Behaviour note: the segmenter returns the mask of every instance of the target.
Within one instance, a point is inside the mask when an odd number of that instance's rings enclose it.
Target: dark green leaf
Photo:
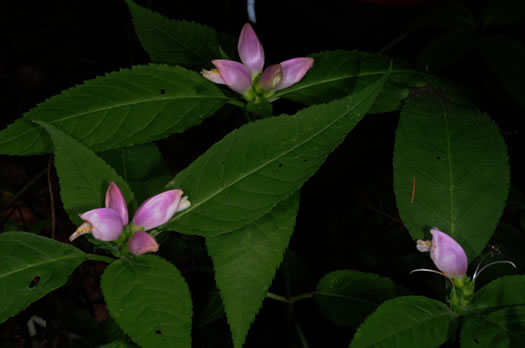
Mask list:
[[[349,97],[328,104],[312,106],[301,111],[294,116],[283,115],[250,123],[230,133],[201,156],[187,168],[179,173],[169,187],[182,188],[193,205],[175,216],[168,227],[179,232],[209,236],[235,230],[255,220],[269,212],[278,202],[288,197],[302,186],[306,180],[314,174],[327,157],[344,139],[357,123],[368,111],[388,75],[386,73],[381,79]]]
[[[394,282],[389,279],[373,274],[350,270],[339,270],[326,275],[318,282],[316,293],[316,300],[321,310],[325,316],[337,325],[348,326],[355,328],[359,326],[366,316],[370,314],[382,303],[386,300],[396,296],[396,286]]]
[[[394,155],[394,187],[399,214],[414,239],[425,239],[430,228],[436,227],[449,234],[462,245],[471,261],[484,247],[493,233],[501,215],[507,195],[509,183],[509,167],[506,149],[503,139],[497,128],[487,115],[475,110],[453,104],[445,97],[431,91],[408,99],[402,112],[397,131]]]
[[[223,58],[221,50],[231,51],[231,47],[235,47],[235,39],[231,38],[224,34],[219,33],[208,27],[197,23],[171,19],[148,9],[139,6],[130,0],[126,0],[133,22],[136,33],[141,43],[153,62],[186,66],[199,69],[211,66],[211,59]]]
[[[364,88],[388,71],[392,60],[388,57],[355,51],[346,51],[338,50],[318,53],[311,56],[315,61],[313,66],[303,79],[298,83],[278,92],[274,97],[279,98],[284,98],[308,105],[324,103],[356,93]],[[399,109],[402,100],[408,96],[409,91],[408,87],[417,85],[421,83],[420,79],[416,73],[408,68],[404,63],[394,62],[389,78],[372,106],[371,113],[392,111]]]
[[[464,323],[461,332],[461,348],[494,348],[525,347],[525,306],[504,308],[485,315],[482,314],[471,317]]]
[[[525,17],[525,3],[521,0],[487,0],[483,13],[483,24],[486,26],[497,26],[510,24]]]
[[[525,101],[523,97],[525,94],[525,47],[521,43],[503,35],[488,35],[483,38],[481,49],[481,53],[483,58],[496,77],[507,92],[512,97],[523,106],[525,106]]]
[[[83,84],[64,91],[34,108],[8,127],[0,132],[0,153],[12,155],[28,155],[51,151],[49,136],[31,120],[40,120],[53,125],[95,151],[99,151],[143,143],[163,138],[171,134],[183,132],[187,129],[200,123],[226,103],[227,99],[217,87],[196,73],[182,68],[163,65],[147,65],[126,69],[87,81]]]
[[[143,348],[178,347],[182,348],[191,346],[192,306],[190,292],[184,279],[176,268],[172,264],[152,254],[128,259],[121,259],[114,262],[106,269],[102,277],[101,285],[109,312],[122,329],[138,344]]]
[[[0,234],[0,291],[1,295],[0,308],[0,323],[24,309],[30,304],[52,291],[67,283],[68,277],[79,264],[86,260],[86,254],[72,246],[30,233],[22,232],[5,232]]]
[[[128,203],[134,202],[134,198],[133,194],[124,180],[105,162],[93,152],[56,128],[44,122],[37,121],[50,135],[55,147],[55,165],[59,179],[61,198],[65,209],[74,223],[79,224],[81,221],[78,215],[92,209],[103,207],[105,194],[108,186],[111,181],[115,182],[120,188]]]
[[[525,275],[520,275],[518,276],[507,276],[499,278],[491,282],[476,292],[471,303],[471,308],[476,311],[480,311],[493,309],[504,306],[525,305]]]
[[[374,347],[403,348],[418,348],[423,347],[427,348],[438,347],[445,342],[454,331],[456,324],[455,314],[444,303],[424,297],[416,296],[406,296],[389,300],[384,303],[373,313],[367,318],[357,331],[349,347],[354,348]]]
[[[422,51],[418,58],[418,66],[422,69],[433,72],[438,71],[456,64],[464,58],[478,46],[480,42],[480,35],[476,28],[469,28],[465,29],[459,29],[448,32],[431,41]]]
[[[242,347],[249,329],[262,304],[277,269],[280,264],[294,229],[295,220],[299,204],[299,195],[295,194],[276,206],[267,214],[250,224],[236,231],[215,236],[206,239],[209,254],[213,261],[217,286],[220,290],[225,310],[232,333],[234,347]]]

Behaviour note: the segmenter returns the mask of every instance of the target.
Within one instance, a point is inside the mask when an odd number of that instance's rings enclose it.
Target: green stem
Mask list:
[[[244,103],[237,99],[230,98],[229,100],[228,98],[228,103],[239,107],[243,109],[245,109],[245,103]]]
[[[93,254],[87,254],[87,260],[92,261],[100,261],[108,263],[111,263],[116,260],[115,259],[110,257],[101,255]]]
[[[267,298],[271,298],[278,301],[286,303],[294,303],[294,302],[310,298],[314,296],[316,292],[312,292],[303,294],[289,298],[269,292],[267,294]]]

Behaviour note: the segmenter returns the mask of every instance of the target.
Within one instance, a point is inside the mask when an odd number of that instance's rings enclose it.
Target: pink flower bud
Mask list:
[[[233,61],[229,60],[223,60],[219,59],[217,60],[213,60],[212,62],[216,67],[222,79],[227,86],[231,89],[239,93],[243,94],[251,88],[252,84],[251,76],[246,66],[238,62]]]
[[[430,251],[430,255],[435,265],[443,274],[449,278],[456,277],[463,277],[466,273],[468,265],[468,262],[466,254],[462,247],[450,236],[436,228],[431,228],[432,240],[432,246]]]
[[[243,27],[239,38],[238,45],[238,51],[240,58],[242,62],[248,69],[251,74],[254,75],[261,73],[264,65],[264,51],[262,45],[256,35],[253,29],[249,23],[246,23]]]
[[[128,249],[131,253],[135,255],[139,255],[150,252],[155,252],[159,250],[159,246],[154,237],[147,233],[143,231],[136,231],[130,238],[128,241]]]
[[[129,221],[128,216],[128,211],[125,199],[122,193],[119,188],[114,182],[110,182],[110,183],[106,192],[105,201],[105,207],[110,208],[118,212],[122,220],[123,227],[127,225]]]
[[[280,64],[275,64],[266,68],[262,74],[260,79],[260,83],[261,87],[267,91],[272,91],[278,86],[282,79],[283,75],[282,69]]]
[[[138,208],[133,218],[133,224],[138,227],[144,228],[146,231],[159,226],[167,222],[176,212],[183,193],[183,191],[178,189],[173,190],[169,190],[149,198]]]
[[[279,84],[275,89],[278,90],[286,88],[300,81],[312,66],[314,62],[314,58],[294,58],[280,63],[282,70],[282,78]]]
[[[202,69],[200,73],[201,73],[202,76],[211,81],[217,84],[226,84],[222,78],[219,72],[216,68],[212,68],[214,69],[208,70]]]
[[[80,218],[89,224],[91,226],[83,225],[69,238],[72,240],[84,233],[92,233],[93,237],[96,239],[104,241],[112,241],[117,239],[122,232],[124,225],[121,217],[117,211],[110,208],[97,208],[99,209],[94,209],[80,215]],[[80,233],[77,231],[81,230]]]

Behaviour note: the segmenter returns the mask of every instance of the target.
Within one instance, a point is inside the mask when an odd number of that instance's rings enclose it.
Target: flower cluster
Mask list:
[[[211,61],[216,68],[209,70],[202,69],[201,73],[204,77],[213,82],[219,84],[225,84],[231,89],[243,95],[246,100],[256,102],[270,97],[277,91],[288,87],[300,81],[312,66],[314,62],[314,58],[304,57],[294,58],[277,64],[271,65],[263,71],[265,57],[263,48],[252,27],[247,23],[243,28],[240,35],[238,45],[238,52],[242,63],[230,60],[218,59]]]
[[[187,197],[183,197],[183,191],[178,189],[166,191],[151,197],[142,203],[135,213],[131,224],[129,224],[128,211],[124,197],[118,186],[112,181],[107,188],[105,199],[105,208],[99,208],[88,211],[79,216],[85,222],[68,238],[72,241],[81,235],[91,233],[95,239],[103,241],[115,241],[119,239],[127,239],[128,250],[133,254],[138,255],[149,252],[156,252],[159,246],[154,237],[146,232],[167,222],[174,214],[187,208],[191,205]],[[123,234],[125,229],[130,230],[130,237]]]

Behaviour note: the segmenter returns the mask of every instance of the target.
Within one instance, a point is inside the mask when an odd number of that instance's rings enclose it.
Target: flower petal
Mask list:
[[[124,226],[120,215],[116,210],[109,208],[100,208],[91,210],[80,215],[81,219],[91,224],[91,232],[94,238],[103,241],[112,241],[117,239],[122,232]]]
[[[251,74],[257,74],[262,72],[265,57],[263,48],[253,29],[249,23],[246,23],[243,27],[239,38],[238,47],[238,52],[241,60],[243,64],[247,67]]]
[[[250,73],[246,67],[241,63],[229,60],[222,60],[213,60],[212,62],[216,67],[219,72],[222,79],[227,86],[233,90],[239,93],[243,94],[251,88],[252,82],[251,78]]]
[[[183,193],[183,191],[179,189],[167,191],[149,198],[138,208],[133,218],[133,223],[135,226],[144,228],[146,231],[159,226],[165,223],[175,214]]]
[[[110,183],[106,192],[105,201],[105,207],[110,208],[118,212],[122,220],[123,226],[127,225],[129,221],[128,215],[128,211],[125,199],[120,189],[114,182],[110,182]]]
[[[282,70],[283,75],[281,80],[279,84],[276,89],[277,90],[283,89],[288,87],[300,81],[312,66],[314,62],[314,58],[303,57],[305,58],[296,58],[284,61],[280,63]]]
[[[448,277],[462,277],[466,273],[468,266],[468,262],[466,254],[462,247],[450,236],[436,228],[432,228],[430,232],[433,236],[432,241],[431,258],[438,269],[444,273]]]
[[[268,91],[274,90],[279,84],[282,79],[283,74],[281,64],[275,64],[266,68],[262,74],[259,82],[262,88]]]
[[[159,250],[159,246],[154,237],[147,233],[143,231],[136,231],[130,238],[128,241],[128,249],[131,253],[135,255],[139,255],[150,252],[155,252]]]
[[[217,84],[226,84],[222,78],[219,72],[216,68],[212,68],[214,69],[208,70],[202,69],[200,73],[201,73],[202,76],[211,81]]]

